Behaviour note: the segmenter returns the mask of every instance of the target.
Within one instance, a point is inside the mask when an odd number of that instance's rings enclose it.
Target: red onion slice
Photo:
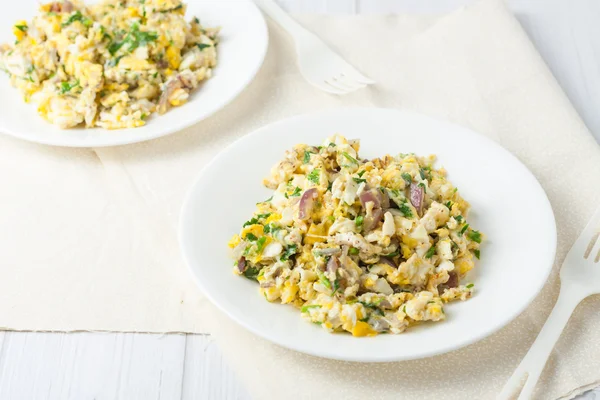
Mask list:
[[[377,224],[381,221],[384,214],[382,209],[380,208],[375,208],[377,209],[373,209],[372,214],[365,217],[363,224],[363,228],[364,232],[368,232],[377,226]]]
[[[397,268],[397,266],[390,258],[386,257],[380,257],[379,262],[383,264],[386,264],[394,268]]]
[[[246,260],[245,257],[241,257],[238,261],[237,266],[238,271],[241,273],[243,273],[247,268]]]
[[[424,192],[423,187],[419,186],[415,183],[413,182],[410,186],[410,201],[412,205],[416,208],[419,215],[423,214],[422,213],[422,211]]]
[[[335,274],[339,266],[337,259],[337,257],[333,256],[332,256],[327,263],[327,271],[332,274]]]
[[[391,309],[392,307],[391,303],[386,299],[382,299],[379,303],[379,307],[383,308],[384,309]]]
[[[300,200],[299,207],[299,220],[308,220],[310,217],[314,203],[314,200],[318,197],[318,193],[316,188],[312,188],[304,192]]]
[[[381,194],[378,190],[370,189],[372,190],[364,191],[362,192],[359,197],[361,204],[363,208],[366,208],[366,203],[371,202],[373,202],[373,208],[380,208],[381,206]]]
[[[459,283],[459,278],[457,273],[453,271],[452,271],[447,275],[449,275],[449,279],[448,280],[444,285],[445,286],[448,288],[454,288],[458,287]]]

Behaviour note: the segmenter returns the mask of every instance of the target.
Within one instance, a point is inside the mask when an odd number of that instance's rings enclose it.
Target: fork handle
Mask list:
[[[527,375],[527,379],[525,385],[518,398],[520,400],[530,399],[532,395],[537,382],[545,366],[546,362],[571,315],[579,303],[585,296],[581,296],[577,289],[566,285],[561,288],[558,299],[551,313],[532,346],[498,396],[496,400],[506,400],[514,398],[519,388],[521,387],[524,376]]]
[[[296,39],[300,37],[310,35],[310,33],[292,18],[278,5],[272,0],[255,0],[255,2],[263,12],[270,17],[293,37]]]

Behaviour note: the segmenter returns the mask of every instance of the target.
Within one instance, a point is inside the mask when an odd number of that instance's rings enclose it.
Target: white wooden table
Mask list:
[[[232,373],[209,335],[163,335],[108,333],[52,333],[0,332],[0,399],[128,399],[250,399],[248,395]],[[508,0],[511,7],[591,131],[600,143],[600,23],[600,2],[596,0]],[[278,0],[286,9],[295,12],[336,13],[447,12],[473,0]],[[600,398],[600,389],[583,396],[577,400]]]

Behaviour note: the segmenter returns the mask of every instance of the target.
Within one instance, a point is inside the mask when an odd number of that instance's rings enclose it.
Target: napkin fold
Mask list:
[[[513,16],[500,0],[486,0],[443,17],[402,15],[381,17],[304,17],[300,20],[378,84],[340,98],[323,93],[306,84],[299,75],[291,42],[279,28],[270,25],[271,43],[265,62],[255,81],[228,107],[203,122],[174,135],[144,143],[113,148],[79,150],[41,146],[0,136],[0,185],[3,189],[0,211],[0,328],[18,330],[93,330],[212,333],[255,399],[292,398],[389,398],[482,399],[493,398],[528,349],[553,306],[558,290],[557,268],[600,200],[600,150]],[[239,137],[267,123],[301,113],[353,105],[406,108],[464,125],[501,143],[529,167],[546,190],[554,210],[559,230],[557,260],[552,276],[534,303],[520,316],[500,332],[472,346],[434,358],[399,363],[361,364],[325,360],[296,353],[257,339],[212,308],[194,286],[179,254],[176,233],[180,207],[185,193],[201,168],[220,150]],[[537,389],[538,399],[570,398],[587,385],[599,384],[600,331],[599,298],[589,298],[578,307],[553,353]],[[535,241],[535,226],[530,234]]]

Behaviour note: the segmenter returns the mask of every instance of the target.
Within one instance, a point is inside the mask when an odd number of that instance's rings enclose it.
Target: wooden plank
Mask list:
[[[0,399],[7,399],[164,399],[181,398],[186,336],[182,335],[151,335],[147,334],[61,333],[5,332],[0,357]]]
[[[239,382],[237,378],[228,366],[215,342],[207,335],[188,335],[186,344],[182,396],[182,400],[208,399],[239,400],[250,400],[250,396]]]

